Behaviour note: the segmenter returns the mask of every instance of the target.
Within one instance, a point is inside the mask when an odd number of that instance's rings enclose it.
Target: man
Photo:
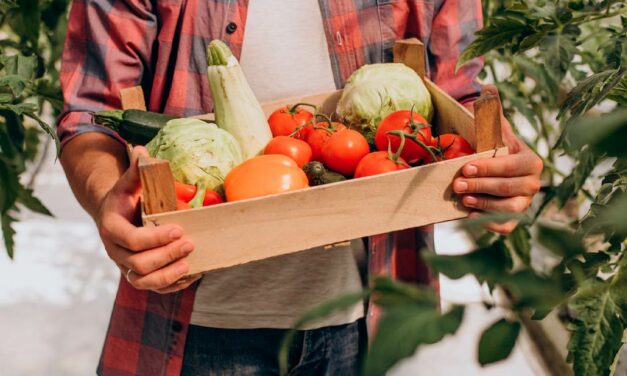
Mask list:
[[[358,289],[361,281],[352,255],[359,241],[330,255],[317,249],[206,274],[202,280],[178,280],[189,270],[183,257],[194,249],[178,226],[137,227],[135,221],[139,189],[136,159],[144,150],[136,148],[129,167],[124,147],[115,133],[91,123],[91,111],[119,107],[119,89],[141,84],[147,94],[147,109],[184,117],[212,111],[206,72],[205,47],[212,38],[226,41],[240,61],[257,97],[264,100],[342,87],[349,75],[362,64],[390,61],[393,41],[415,35],[428,47],[431,79],[468,107],[478,96],[479,87],[474,80],[482,65],[477,59],[453,74],[459,54],[482,25],[480,0],[372,1],[341,0],[337,1],[183,0],[138,1],[78,0],[72,4],[62,67],[62,80],[66,109],[58,121],[63,150],[60,158],[77,199],[95,220],[108,254],[123,272],[98,371],[102,375],[248,374],[277,373],[276,350],[283,333],[303,311],[329,297]],[[504,122],[504,137],[512,155],[470,163],[463,168],[465,176],[454,181],[454,191],[463,195],[462,203],[476,210],[524,212],[539,187],[540,161],[512,132]],[[315,324],[300,333],[289,354],[292,374],[356,374],[363,343],[363,308],[359,306]],[[424,232],[412,230],[370,238],[371,271],[416,276],[416,248]],[[489,225],[493,231],[510,232],[514,223]],[[407,262],[406,256],[415,263],[406,274]]]

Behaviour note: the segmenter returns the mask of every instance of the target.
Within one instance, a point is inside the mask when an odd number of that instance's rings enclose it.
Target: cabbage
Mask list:
[[[243,157],[240,146],[233,136],[213,123],[209,123],[196,119],[175,119],[168,122],[146,146],[151,156],[156,158],[168,160],[174,177],[178,181],[187,184],[197,185],[198,189],[195,197],[190,203],[190,207],[201,207],[206,188],[221,192],[224,178],[232,169],[243,161]]]
[[[374,132],[380,121],[389,114],[398,110],[414,110],[430,122],[433,114],[433,106],[430,94],[422,80],[415,71],[403,64],[393,63],[364,65],[357,70],[349,77],[337,106],[336,112],[344,122],[351,126],[359,128],[366,132]]]

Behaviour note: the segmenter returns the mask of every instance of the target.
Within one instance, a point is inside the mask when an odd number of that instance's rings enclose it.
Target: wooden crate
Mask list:
[[[435,110],[433,125],[435,133],[460,133],[477,150],[477,154],[387,174],[352,180],[259,198],[182,211],[175,211],[175,197],[168,162],[151,159],[140,161],[143,190],[143,222],[146,227],[172,223],[182,226],[186,235],[195,245],[195,251],[188,256],[191,274],[227,267],[308,249],[313,247],[331,245],[361,237],[462,218],[467,215],[467,210],[459,204],[451,189],[451,184],[463,165],[475,159],[493,157],[507,152],[501,141],[498,97],[484,96],[475,103],[475,116],[426,78],[425,83],[433,99]],[[425,78],[424,47],[417,39],[398,41],[394,48],[395,61],[405,63]],[[326,113],[333,113],[341,91],[330,92],[264,103],[262,107],[267,115],[280,106],[301,102],[316,104]],[[140,108],[144,106],[142,97],[135,88],[122,93],[123,108]],[[213,115],[209,114],[202,118],[211,119]],[[328,246],[330,252],[334,246]]]

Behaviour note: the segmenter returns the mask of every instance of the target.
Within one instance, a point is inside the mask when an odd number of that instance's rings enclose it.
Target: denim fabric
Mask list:
[[[278,329],[219,329],[190,325],[183,360],[181,376],[222,376],[279,375],[278,352],[281,341],[288,330]],[[359,374],[367,342],[364,319],[352,323],[298,332],[291,346],[289,354],[289,375],[338,375],[347,376]]]

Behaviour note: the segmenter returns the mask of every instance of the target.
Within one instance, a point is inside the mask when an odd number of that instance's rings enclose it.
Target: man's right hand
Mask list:
[[[186,288],[201,277],[199,276],[181,279],[189,270],[188,264],[182,258],[194,250],[194,245],[183,237],[183,230],[178,226],[169,224],[155,227],[138,227],[134,223],[139,205],[140,191],[140,177],[137,163],[140,156],[149,156],[144,147],[135,147],[132,154],[130,166],[103,199],[95,217],[98,229],[108,255],[120,268],[123,274],[135,288],[155,291],[161,293],[170,293]]]

